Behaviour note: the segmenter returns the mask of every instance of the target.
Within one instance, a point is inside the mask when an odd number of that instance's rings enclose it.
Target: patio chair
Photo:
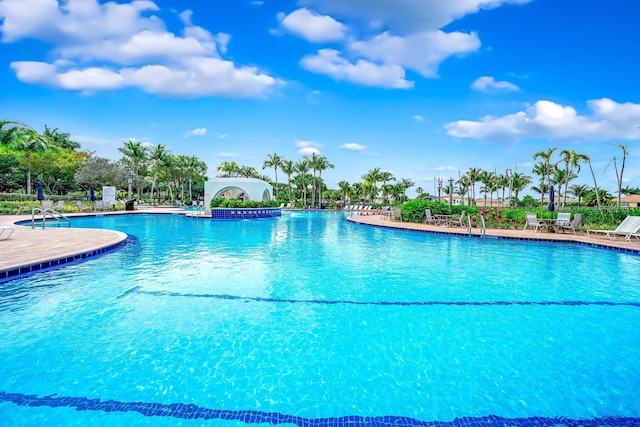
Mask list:
[[[56,207],[56,211],[61,212],[62,212],[63,207],[64,205],[64,201],[58,201]]]
[[[425,224],[430,224],[434,225],[438,224],[438,222],[433,216],[430,209],[428,207],[426,210],[425,208],[425,213],[426,217]]]
[[[526,230],[528,226],[535,227],[535,232],[537,232],[539,228],[546,228],[546,226],[545,222],[537,218],[537,214],[533,212],[526,212],[525,214],[526,218],[526,222],[523,230]]]
[[[584,214],[582,213],[576,213],[573,220],[571,221],[565,222],[561,224],[557,224],[557,229],[562,231],[564,234],[565,230],[569,230],[574,234],[576,234],[576,228],[577,228],[581,225]]]
[[[10,236],[14,233],[15,229],[15,227],[9,226],[0,226],[0,240],[8,240]]]
[[[640,229],[640,216],[627,216],[618,226],[615,230],[586,230],[589,237],[591,233],[603,233],[607,239],[611,239],[611,236],[624,236],[625,240],[629,241],[631,237],[637,237],[636,235]]]
[[[395,221],[402,221],[402,213],[401,208],[394,208],[393,212],[393,216],[389,218],[392,219]]]
[[[462,211],[460,216],[459,219],[453,219],[449,220],[448,224],[457,226],[464,227],[466,226],[465,219],[466,211]]]
[[[102,200],[96,200],[95,203],[94,207],[94,211],[105,211],[107,206],[105,204]]]

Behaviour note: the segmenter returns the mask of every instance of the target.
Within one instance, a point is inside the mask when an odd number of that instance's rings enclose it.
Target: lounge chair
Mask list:
[[[56,207],[56,211],[61,212],[62,212],[63,207],[64,205],[64,201],[58,201]]]
[[[611,239],[611,236],[624,236],[625,240],[630,240],[631,237],[637,237],[638,232],[640,229],[640,216],[627,216],[618,226],[615,230],[587,230],[587,235],[590,236],[590,233],[604,233],[606,238]]]
[[[101,200],[97,200],[96,202],[95,200],[94,211],[104,211],[106,210],[106,206],[104,202]]]
[[[576,234],[576,228],[577,228],[581,225],[584,214],[582,213],[576,213],[573,220],[561,223],[557,223],[556,227],[564,233],[565,230],[569,230],[574,234]]]
[[[0,226],[0,240],[8,240],[15,230],[15,227],[9,226]]]
[[[42,200],[41,203],[41,208],[42,210],[49,209],[53,209],[53,201],[51,200]]]
[[[535,227],[535,232],[537,232],[539,228],[546,228],[546,225],[544,221],[537,218],[537,214],[533,212],[525,212],[526,220],[525,226],[523,230],[526,230],[528,226]]]
[[[395,221],[402,221],[402,213],[401,208],[394,208],[392,217],[389,218],[392,219]]]

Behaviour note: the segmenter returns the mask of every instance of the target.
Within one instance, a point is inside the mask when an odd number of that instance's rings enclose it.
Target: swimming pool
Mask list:
[[[79,264],[0,284],[0,425],[233,425],[269,422],[304,426],[409,425],[640,425],[640,287],[637,283],[639,256],[575,245],[445,236],[363,226],[346,221],[341,214],[318,212],[286,212],[278,219],[221,222],[170,215],[126,215],[73,219],[73,226],[117,229],[140,238],[123,249]]]

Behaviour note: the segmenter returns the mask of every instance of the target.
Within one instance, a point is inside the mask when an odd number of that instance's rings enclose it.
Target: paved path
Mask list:
[[[54,260],[63,259],[89,253],[123,243],[126,238],[126,234],[116,231],[97,229],[63,228],[50,227],[45,229],[39,228],[33,229],[29,226],[16,226],[16,230],[8,240],[0,240],[0,274],[23,267],[41,264]],[[611,247],[640,254],[640,241],[634,240],[628,242],[621,238],[609,240],[600,235],[589,237],[583,234],[535,232],[527,230],[505,230],[489,229],[486,236],[525,239],[576,242],[605,247]],[[442,233],[461,234],[468,234],[467,229],[455,227],[446,227],[388,220],[379,215],[357,216],[348,216],[349,220],[369,225]],[[136,210],[135,214],[140,213],[186,213],[179,208],[151,208]],[[32,220],[30,215],[13,216],[5,215],[0,217],[0,225],[10,225],[21,220]],[[105,214],[132,214],[131,212],[119,211]],[[480,235],[480,229],[474,228],[471,233]],[[68,214],[71,217],[83,214]]]

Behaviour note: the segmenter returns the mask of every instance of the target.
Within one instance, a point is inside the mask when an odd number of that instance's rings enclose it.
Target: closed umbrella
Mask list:
[[[95,201],[96,199],[94,191],[94,188],[92,184],[90,187],[90,199],[91,201]]]
[[[38,180],[37,187],[37,200],[41,201],[44,200],[43,189],[42,183],[39,181]]]
[[[555,206],[554,202],[555,194],[554,187],[555,186],[551,185],[549,191],[549,203],[547,207],[547,210],[551,212],[554,212],[555,210]]]

